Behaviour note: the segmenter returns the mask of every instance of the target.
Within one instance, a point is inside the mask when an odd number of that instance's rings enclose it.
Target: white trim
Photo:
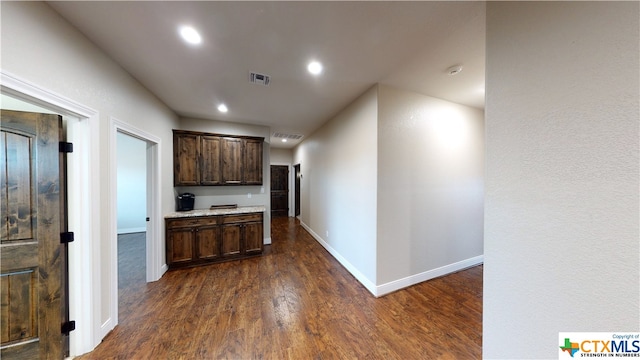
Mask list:
[[[117,200],[115,196],[117,189],[117,170],[116,157],[117,136],[118,132],[137,138],[147,143],[147,215],[150,219],[146,227],[146,259],[147,267],[146,278],[147,282],[157,281],[168,269],[164,260],[164,242],[162,238],[162,227],[163,221],[160,208],[161,166],[159,159],[161,148],[161,138],[126,123],[111,116],[110,144],[111,148],[111,190],[114,196],[110,197],[110,209],[113,216],[110,230],[116,233],[112,245],[117,248]],[[117,274],[117,257],[113,259],[115,268],[114,272]],[[117,279],[114,288],[117,304]]]
[[[267,237],[269,238],[264,238],[263,244],[266,245],[270,245],[272,242],[271,237]]]
[[[138,227],[134,228],[126,228],[118,229],[117,232],[118,235],[123,234],[138,233],[147,231],[147,228],[145,227]]]
[[[301,226],[306,230],[339,262],[370,292],[377,297],[377,289],[375,284],[368,279],[354,266],[350,263],[334,249],[323,239],[317,234],[307,225],[302,221],[300,221]]]
[[[100,282],[99,270],[101,265],[99,251],[93,251],[95,243],[99,249],[100,237],[100,197],[95,195],[100,193],[99,144],[99,115],[98,111],[39,86],[0,69],[0,92],[67,116],[71,116],[80,119],[67,124],[67,133],[73,137],[68,139],[74,142],[74,154],[69,156],[69,163],[78,171],[72,176],[68,176],[68,185],[78,194],[68,203],[70,228],[76,235],[76,240],[69,247],[70,317],[76,321],[76,330],[70,333],[70,356],[83,354],[94,349],[102,339],[99,322],[101,305]]]
[[[367,289],[370,293],[376,297],[380,297],[398,290],[429,280],[449,274],[474,266],[478,265],[483,263],[484,259],[483,255],[477,256],[454,263],[396,280],[380,285],[376,285],[367,278],[317,234],[306,224],[300,219],[301,226],[310,234]]]
[[[478,265],[483,263],[483,255],[478,256],[460,261],[437,268],[386,283],[387,284],[378,285],[376,290],[377,296],[382,296],[401,289],[429,280],[449,274],[474,266]]]

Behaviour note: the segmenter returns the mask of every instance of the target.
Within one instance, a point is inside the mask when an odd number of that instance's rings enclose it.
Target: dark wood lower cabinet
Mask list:
[[[263,250],[263,213],[249,213],[243,214],[208,216],[189,218],[172,218],[166,219],[166,253],[167,263],[170,268],[175,268],[193,266],[242,258],[261,254]]]

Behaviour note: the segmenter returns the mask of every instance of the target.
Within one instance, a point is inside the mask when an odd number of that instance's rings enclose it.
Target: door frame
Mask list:
[[[75,233],[76,240],[69,248],[69,305],[70,319],[76,320],[76,329],[70,333],[70,356],[77,355],[91,351],[99,344],[106,333],[109,321],[101,324],[101,291],[99,273],[100,265],[100,251],[94,251],[94,243],[89,239],[100,239],[100,198],[89,195],[100,193],[99,158],[99,112],[91,108],[36,85],[0,69],[0,92],[13,97],[56,112],[61,115],[78,119],[67,123],[67,141],[74,143],[74,156],[69,156],[67,181],[70,189],[74,189],[74,193],[69,195],[67,203],[69,215],[69,229]],[[69,173],[70,168],[78,170]]]
[[[289,208],[287,215],[289,217],[294,217],[293,213],[292,200],[293,199],[292,186],[291,186],[293,178],[292,173],[292,164],[290,163],[278,162],[274,162],[269,164],[269,167],[273,165],[278,166],[287,166],[288,168],[288,180],[289,184],[288,197],[288,210]]]
[[[147,228],[146,241],[146,282],[157,281],[167,269],[163,261],[163,250],[160,237],[162,221],[160,207],[160,164],[159,157],[161,141],[158,137],[115,118],[110,117],[110,145],[112,157],[110,163],[110,185],[111,190],[110,205],[111,222],[110,227],[110,243],[112,256],[110,273],[116,275],[112,277],[113,300],[112,304],[116,306],[113,310],[117,324],[118,285],[117,278],[117,205],[117,163],[117,133],[121,133],[143,141],[147,144],[146,157],[146,188],[147,216],[151,220],[145,224]]]
[[[293,188],[293,206],[294,208],[292,217],[301,216],[296,213],[301,213],[301,199],[299,197],[301,196],[300,192],[301,188],[301,180],[298,180],[298,174],[300,174],[300,178],[302,177],[301,172],[301,165],[302,164],[298,163],[293,165],[293,179],[294,183]],[[297,208],[296,204],[300,204]],[[300,196],[297,195],[300,194]]]

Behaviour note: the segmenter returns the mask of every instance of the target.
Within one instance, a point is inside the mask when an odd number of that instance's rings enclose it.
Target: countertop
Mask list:
[[[175,218],[196,217],[205,216],[224,215],[233,214],[250,213],[263,212],[266,210],[265,206],[259,205],[261,206],[245,206],[234,208],[210,209],[199,209],[188,211],[175,212],[165,215],[165,218]]]

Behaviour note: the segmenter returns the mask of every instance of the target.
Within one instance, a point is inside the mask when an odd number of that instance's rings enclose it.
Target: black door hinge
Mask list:
[[[74,321],[68,321],[64,323],[63,323],[61,327],[61,333],[64,335],[69,335],[70,332],[75,330],[76,326],[76,322]]]
[[[60,234],[60,238],[61,244],[64,244],[72,242],[75,240],[74,237],[74,233],[72,232],[64,232]]]
[[[59,152],[66,153],[72,153],[73,151],[73,143],[67,142],[60,142],[59,145]]]

